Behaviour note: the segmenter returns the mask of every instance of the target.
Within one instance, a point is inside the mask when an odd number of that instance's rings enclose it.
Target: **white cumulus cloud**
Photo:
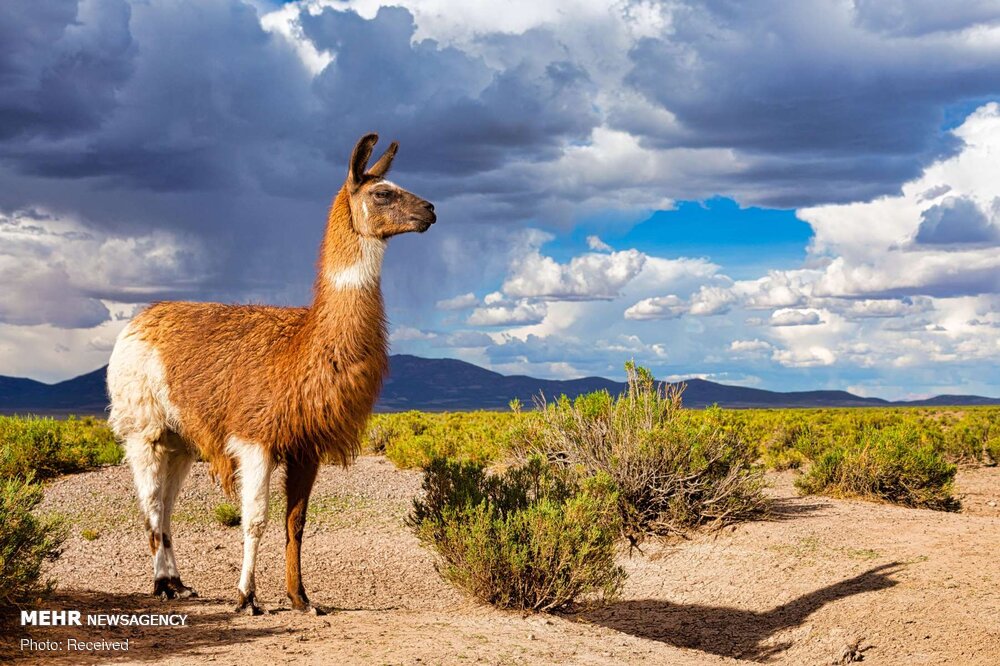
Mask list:
[[[617,297],[624,286],[639,274],[646,260],[646,255],[634,249],[604,254],[590,253],[575,257],[567,264],[561,264],[550,257],[544,256],[536,249],[517,259],[511,273],[503,283],[503,292],[511,297],[532,298],[551,300],[611,300]]]
[[[817,325],[823,323],[820,313],[816,310],[806,309],[790,309],[787,308],[774,311],[771,316],[769,325],[778,327],[783,326],[808,326]]]
[[[475,306],[479,302],[474,293],[470,292],[450,298],[437,301],[436,304],[437,309],[444,310],[464,310]]]
[[[667,295],[668,296],[646,298],[629,307],[624,314],[625,318],[635,320],[670,319],[679,317],[687,311],[687,304],[676,295]]]

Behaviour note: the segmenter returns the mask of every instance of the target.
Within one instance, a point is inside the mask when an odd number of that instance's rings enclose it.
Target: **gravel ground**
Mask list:
[[[88,612],[187,613],[189,626],[103,629],[88,627],[31,628],[28,634],[10,622],[0,635],[0,659],[43,663],[160,662],[183,664],[327,663],[346,664],[731,663],[826,664],[859,657],[876,664],[996,664],[1000,653],[1000,562],[994,553],[1000,540],[1000,467],[961,470],[957,484],[966,506],[962,513],[951,514],[869,503],[796,496],[791,472],[771,477],[778,514],[773,518],[683,540],[648,544],[641,554],[621,554],[629,578],[621,602],[578,614],[524,616],[477,605],[444,583],[435,571],[433,559],[402,523],[419,485],[419,473],[398,470],[381,457],[363,457],[351,469],[324,468],[317,483],[304,543],[304,576],[312,602],[333,612],[323,617],[290,612],[283,596],[283,537],[279,521],[273,521],[263,541],[258,570],[258,594],[270,614],[256,618],[231,613],[241,557],[240,530],[216,524],[211,513],[224,498],[208,479],[205,465],[197,464],[181,495],[174,525],[174,542],[183,579],[202,595],[194,600],[159,602],[145,594],[151,587],[151,566],[127,467],[113,467],[58,479],[47,486],[44,510],[66,515],[73,527],[63,557],[51,568],[60,592],[43,607]],[[131,640],[128,652],[21,651],[19,639],[40,640]],[[277,496],[272,509],[279,515],[283,499]],[[93,530],[97,539],[84,539],[83,530]]]

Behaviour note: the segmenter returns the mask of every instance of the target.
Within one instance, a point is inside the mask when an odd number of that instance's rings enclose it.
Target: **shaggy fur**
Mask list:
[[[364,171],[377,137],[368,134],[355,147],[347,180],[330,208],[321,250],[312,306],[296,308],[185,302],[156,303],[137,316],[119,336],[108,370],[112,429],[126,444],[150,533],[155,579],[178,577],[168,534],[169,512],[181,480],[170,469],[186,471],[196,450],[202,452],[227,494],[233,495],[240,461],[256,460],[251,467],[287,465],[289,498],[287,514],[289,595],[295,599],[301,589],[298,558],[306,505],[319,462],[327,460],[348,465],[359,452],[359,435],[375,403],[388,363],[387,330],[379,277],[386,238],[399,233],[426,230],[434,221],[433,205],[383,179],[397,150],[395,142],[371,169]],[[247,544],[239,597],[253,597],[252,578],[259,524],[246,533]],[[263,499],[257,489],[243,487],[245,519]],[[260,485],[271,475],[254,472],[252,483]],[[261,456],[246,448],[259,446]]]

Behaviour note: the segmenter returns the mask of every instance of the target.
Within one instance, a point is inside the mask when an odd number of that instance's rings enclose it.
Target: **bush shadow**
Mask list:
[[[824,606],[839,599],[863,593],[887,589],[898,583],[889,577],[899,569],[901,563],[890,563],[870,569],[859,575],[819,589],[765,612],[759,612],[727,607],[681,604],[653,599],[623,601],[576,615],[576,620],[595,624],[641,638],[659,641],[678,647],[696,650],[720,656],[763,662],[788,649],[792,643],[764,644],[766,640],[781,631],[801,625],[809,616]]]
[[[769,499],[768,511],[759,519],[771,522],[781,522],[816,515],[820,515],[829,508],[828,504],[814,501],[810,501],[800,497],[778,497]]]

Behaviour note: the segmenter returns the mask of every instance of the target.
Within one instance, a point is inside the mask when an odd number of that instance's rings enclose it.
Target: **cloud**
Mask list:
[[[737,301],[737,296],[731,288],[717,286],[703,286],[692,296],[689,309],[690,314],[698,316],[707,316],[724,314],[730,311],[732,305]]]
[[[788,326],[812,326],[824,323],[818,311],[806,309],[805,310],[789,309],[778,309],[772,313],[770,320],[770,325],[775,327]]]
[[[929,166],[922,176],[904,185],[900,194],[862,203],[807,208],[797,213],[814,228],[813,254],[833,256],[812,289],[815,295],[855,297],[921,295],[944,297],[996,292],[1000,287],[1000,255],[991,247],[981,247],[994,236],[984,210],[996,215],[991,203],[999,196],[995,182],[1000,178],[994,152],[1000,141],[1000,105],[991,102],[979,108],[954,130],[954,136],[963,143],[960,153]]]
[[[872,299],[837,301],[823,301],[827,306],[831,307],[847,318],[856,320],[874,318],[896,318],[926,312],[933,310],[933,303],[931,299],[926,297],[905,297],[897,299]]]
[[[62,139],[98,129],[106,117],[118,107],[117,91],[133,75],[137,49],[129,30],[131,6],[123,1],[110,0],[105,2],[4,3],[0,10],[0,94],[0,141],[31,137]]]
[[[598,252],[613,252],[613,248],[609,245],[601,240],[597,235],[591,235],[586,238],[589,249]]]
[[[995,25],[995,11],[961,12],[957,21],[941,12],[898,10],[899,14],[936,17],[903,40],[885,36],[886,14],[871,9],[873,4],[806,2],[772,8],[765,14],[749,6],[720,3],[672,6],[667,34],[641,39],[628,54],[634,65],[625,80],[654,103],[670,110],[677,121],[650,127],[628,120],[621,124],[658,146],[727,147],[747,155],[748,165],[740,175],[741,182],[754,181],[760,188],[753,200],[774,205],[804,205],[814,196],[853,202],[892,192],[898,183],[918,176],[923,165],[959,147],[940,127],[941,107],[996,92],[1000,79],[997,50],[980,45],[992,41],[987,25]],[[940,26],[959,27],[963,30],[935,30]]]
[[[773,360],[785,367],[800,368],[827,366],[831,365],[836,361],[836,357],[832,351],[822,346],[813,346],[808,348],[791,350],[781,349],[775,349],[772,355]]]
[[[590,253],[572,258],[568,264],[560,264],[550,257],[542,255],[537,249],[533,249],[524,256],[515,260],[512,270],[503,284],[503,292],[513,297],[553,300],[612,300],[620,294],[621,289],[640,273],[646,260],[646,255],[634,249],[604,254]]]
[[[524,299],[514,302],[503,302],[481,306],[476,308],[467,319],[467,323],[474,326],[506,326],[538,324],[544,319],[547,312],[547,305],[543,302],[534,303]]]
[[[189,293],[193,282],[207,273],[207,260],[200,246],[159,231],[143,236],[115,236],[88,229],[75,220],[49,215],[39,211],[17,211],[11,214],[0,214],[0,280],[6,287],[0,294],[0,322],[21,325],[49,324],[59,328],[92,328],[112,318],[106,301],[143,302]]]
[[[760,357],[773,349],[773,345],[766,341],[754,338],[753,340],[735,340],[730,344],[729,349],[733,354],[738,357],[751,358]]]
[[[624,314],[625,319],[638,320],[671,319],[679,317],[687,311],[687,304],[676,295],[667,295],[667,296],[647,298],[640,301],[629,307]]]
[[[399,342],[426,340],[432,340],[438,338],[438,334],[431,331],[424,331],[413,327],[401,326],[394,329],[390,335],[390,341],[394,343]]]
[[[1000,228],[979,207],[975,201],[967,197],[947,197],[940,203],[930,207],[921,213],[921,221],[914,239],[917,244],[938,245],[974,243],[1000,243]],[[996,198],[993,205],[994,211],[1000,210],[1000,198]]]
[[[479,302],[474,293],[469,292],[454,297],[437,301],[436,307],[441,310],[464,310],[475,306]]]
[[[964,3],[959,6],[946,7],[933,0],[857,0],[855,4],[856,20],[858,24],[870,30],[898,36],[918,36],[937,33],[963,31],[981,24],[996,25],[1000,20],[1000,10],[992,0],[974,0]]]
[[[447,336],[444,341],[446,347],[457,348],[478,348],[491,346],[494,342],[492,337],[480,331],[458,331]]]

